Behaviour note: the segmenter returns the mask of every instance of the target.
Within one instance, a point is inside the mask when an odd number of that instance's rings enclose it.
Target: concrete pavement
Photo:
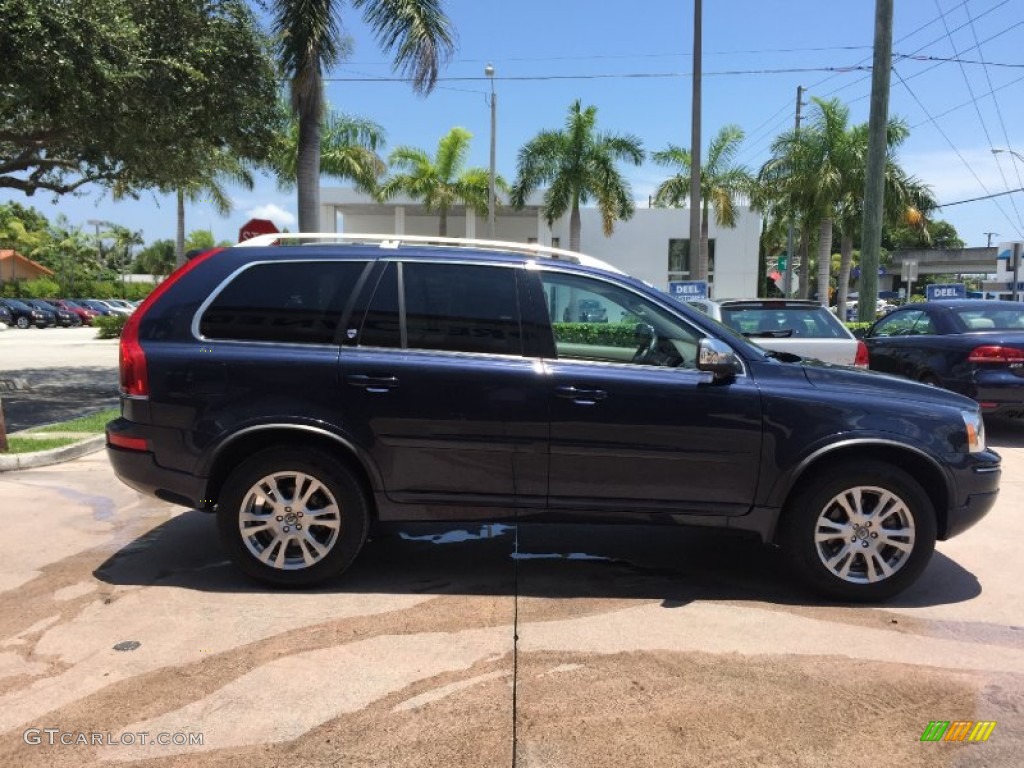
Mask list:
[[[1018,766],[1024,747],[1024,590],[1017,551],[1024,532],[1024,425],[994,426],[989,439],[1005,457],[1002,493],[996,509],[972,531],[942,544],[919,584],[889,604],[870,607],[828,606],[802,592],[786,573],[780,554],[747,539],[715,531],[521,525],[436,529],[419,526],[370,542],[348,575],[309,592],[265,590],[248,582],[223,560],[211,517],[142,497],[115,481],[102,452],[62,465],[0,475],[0,499],[8,544],[0,564],[0,765],[89,766],[143,763],[147,766],[588,766]],[[931,720],[995,720],[997,725],[987,744],[921,743],[920,734]],[[141,733],[185,742],[201,733],[202,744],[141,744]],[[105,743],[61,745],[64,740],[99,739]]]
[[[10,329],[0,334],[0,393],[8,432],[70,419],[90,412],[118,406],[118,339],[96,340],[97,329],[89,327],[78,328]]]

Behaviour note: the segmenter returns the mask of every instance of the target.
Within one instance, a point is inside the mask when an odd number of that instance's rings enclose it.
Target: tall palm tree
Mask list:
[[[254,185],[252,172],[235,156],[225,152],[212,157],[206,166],[188,183],[175,188],[177,207],[176,222],[175,260],[178,267],[185,263],[185,202],[210,202],[221,217],[230,214],[233,208],[233,203],[227,192],[227,184],[236,184],[251,190]]]
[[[298,222],[300,231],[316,231],[319,227],[319,180],[321,161],[321,120],[323,112],[323,74],[334,66],[341,52],[342,42],[340,12],[344,4],[343,0],[275,0],[273,27],[278,39],[279,59],[290,86],[290,105],[299,122],[297,162]],[[362,11],[363,19],[371,28],[385,53],[393,53],[394,68],[411,79],[414,90],[423,94],[429,93],[435,85],[441,65],[449,59],[454,49],[454,34],[440,0],[349,0],[351,8]]]
[[[709,272],[708,238],[709,226],[709,208],[714,207],[716,223],[721,227],[736,227],[738,197],[751,196],[755,179],[746,168],[733,162],[744,137],[744,131],[736,125],[725,125],[709,144],[705,162],[700,170],[701,232],[696,270],[696,279],[706,280]],[[678,169],[677,173],[660,184],[655,193],[655,204],[683,208],[690,195],[690,178],[692,157],[689,149],[670,144],[667,149],[653,153],[653,160],[660,165]]]
[[[544,195],[544,213],[549,225],[570,211],[569,249],[577,252],[580,247],[580,205],[595,199],[602,216],[604,235],[612,235],[615,221],[630,219],[635,211],[630,185],[615,166],[618,160],[640,165],[645,157],[642,142],[637,136],[595,132],[597,108],[592,106],[583,109],[578,99],[570,107],[564,131],[543,131],[521,148],[518,157],[517,179],[511,191],[511,204],[517,208],[522,208],[530,194],[543,185],[548,185]]]
[[[386,170],[385,163],[377,153],[385,145],[385,131],[380,125],[370,119],[332,112],[327,108],[322,124],[320,135],[320,169],[322,175],[352,181],[357,189],[366,192],[373,192],[379,179]],[[269,169],[276,175],[279,188],[286,190],[294,189],[297,185],[300,128],[298,118],[293,115],[287,122],[285,131],[280,137],[268,162]]]
[[[848,139],[853,158],[844,193],[836,208],[836,221],[840,231],[840,261],[837,285],[837,312],[840,318],[845,318],[854,242],[859,236],[863,215],[868,139],[867,123],[850,128]],[[922,214],[921,226],[926,226],[927,215],[937,207],[937,202],[929,187],[916,178],[907,174],[896,160],[895,151],[909,135],[909,129],[904,121],[893,117],[887,125],[887,159],[884,175],[884,201],[883,220],[891,225],[903,221],[911,208]]]
[[[455,127],[439,140],[436,156],[432,158],[422,149],[405,146],[396,148],[388,157],[389,165],[398,171],[387,178],[380,185],[377,195],[381,201],[387,201],[402,193],[422,201],[428,212],[439,213],[439,236],[447,236],[447,215],[452,206],[460,203],[472,208],[479,214],[485,216],[488,211],[489,170],[481,167],[464,168],[472,135],[465,128]],[[505,191],[507,185],[502,178],[496,177],[496,187]]]
[[[795,207],[802,212],[811,226],[817,225],[818,257],[818,299],[828,306],[831,253],[836,208],[846,191],[846,185],[855,172],[859,158],[851,143],[851,133],[848,125],[849,109],[837,99],[827,100],[812,98],[814,114],[806,127],[782,134],[772,144],[772,158],[761,168],[760,179],[762,184],[775,185],[781,194],[788,194],[795,202]],[[806,291],[806,281],[802,281],[801,295]]]

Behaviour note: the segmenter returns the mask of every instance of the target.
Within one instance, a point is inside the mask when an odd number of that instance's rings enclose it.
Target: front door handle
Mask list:
[[[572,400],[575,403],[583,405],[593,405],[607,397],[607,392],[600,389],[586,389],[580,388],[570,385],[562,385],[555,388],[556,395],[561,398]]]
[[[357,374],[346,376],[346,381],[350,385],[362,388],[371,393],[386,393],[399,386],[399,380],[394,376],[372,376]]]

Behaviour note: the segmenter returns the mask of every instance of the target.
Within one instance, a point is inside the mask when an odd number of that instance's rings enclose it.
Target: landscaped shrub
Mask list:
[[[105,339],[118,338],[128,318],[126,315],[108,315],[95,317],[93,323],[99,330],[96,338]]]
[[[566,322],[556,322],[552,324],[554,335],[557,341],[573,343],[582,343],[605,346],[632,346],[635,342],[636,322],[606,323]]]

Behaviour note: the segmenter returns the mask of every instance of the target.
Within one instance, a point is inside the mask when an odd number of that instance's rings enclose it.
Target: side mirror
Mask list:
[[[698,370],[710,372],[716,380],[725,380],[734,378],[740,366],[734,350],[723,341],[712,338],[701,338],[698,344],[698,359],[697,366]]]

